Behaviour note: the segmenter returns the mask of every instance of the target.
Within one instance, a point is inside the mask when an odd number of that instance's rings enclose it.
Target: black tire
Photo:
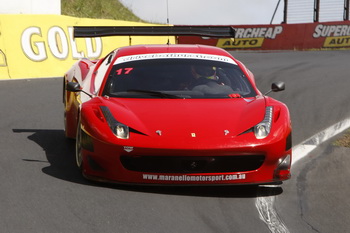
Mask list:
[[[77,167],[81,170],[82,170],[83,166],[83,160],[81,151],[82,151],[81,133],[81,125],[79,120],[77,127],[76,139],[76,143],[75,150],[76,148],[75,154]]]

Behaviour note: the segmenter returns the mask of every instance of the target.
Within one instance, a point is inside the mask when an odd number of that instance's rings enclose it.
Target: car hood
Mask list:
[[[265,111],[265,99],[262,97],[254,98],[211,99],[143,99],[121,98],[113,98],[105,101],[105,105],[108,106],[116,120],[128,126],[134,131],[150,136],[175,137],[204,137],[206,138],[211,137],[236,136],[253,127],[264,119]]]

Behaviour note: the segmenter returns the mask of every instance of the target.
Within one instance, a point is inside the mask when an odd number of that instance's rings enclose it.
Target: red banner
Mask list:
[[[337,22],[332,22],[297,24],[260,25],[243,25],[233,26],[236,30],[236,35],[235,39],[210,39],[198,37],[180,36],[179,39],[179,43],[188,44],[202,44],[216,46],[230,50],[244,49],[253,50],[302,50],[328,48],[350,48],[350,21],[341,21]]]

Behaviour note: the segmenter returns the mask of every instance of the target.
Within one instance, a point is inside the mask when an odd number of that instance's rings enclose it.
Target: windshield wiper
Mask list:
[[[175,99],[181,99],[182,97],[175,95],[162,92],[158,91],[143,90],[135,89],[130,89],[128,90],[127,91],[127,92],[138,93],[144,94],[156,97],[164,98]]]

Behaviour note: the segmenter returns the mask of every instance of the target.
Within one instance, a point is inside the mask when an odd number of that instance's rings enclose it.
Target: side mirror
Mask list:
[[[272,83],[271,88],[271,89],[273,92],[277,92],[285,90],[285,83],[280,81],[278,82]]]
[[[76,82],[68,82],[66,88],[67,91],[75,92],[79,92],[82,91],[80,84]]]
[[[281,81],[276,82],[272,83],[271,88],[268,92],[265,93],[265,95],[269,94],[271,92],[279,92],[285,90],[285,83]]]
[[[92,95],[88,93],[83,90],[82,89],[79,83],[75,82],[68,82],[66,88],[67,91],[74,92],[80,92],[84,93],[90,97],[90,98],[94,98],[93,97]]]

